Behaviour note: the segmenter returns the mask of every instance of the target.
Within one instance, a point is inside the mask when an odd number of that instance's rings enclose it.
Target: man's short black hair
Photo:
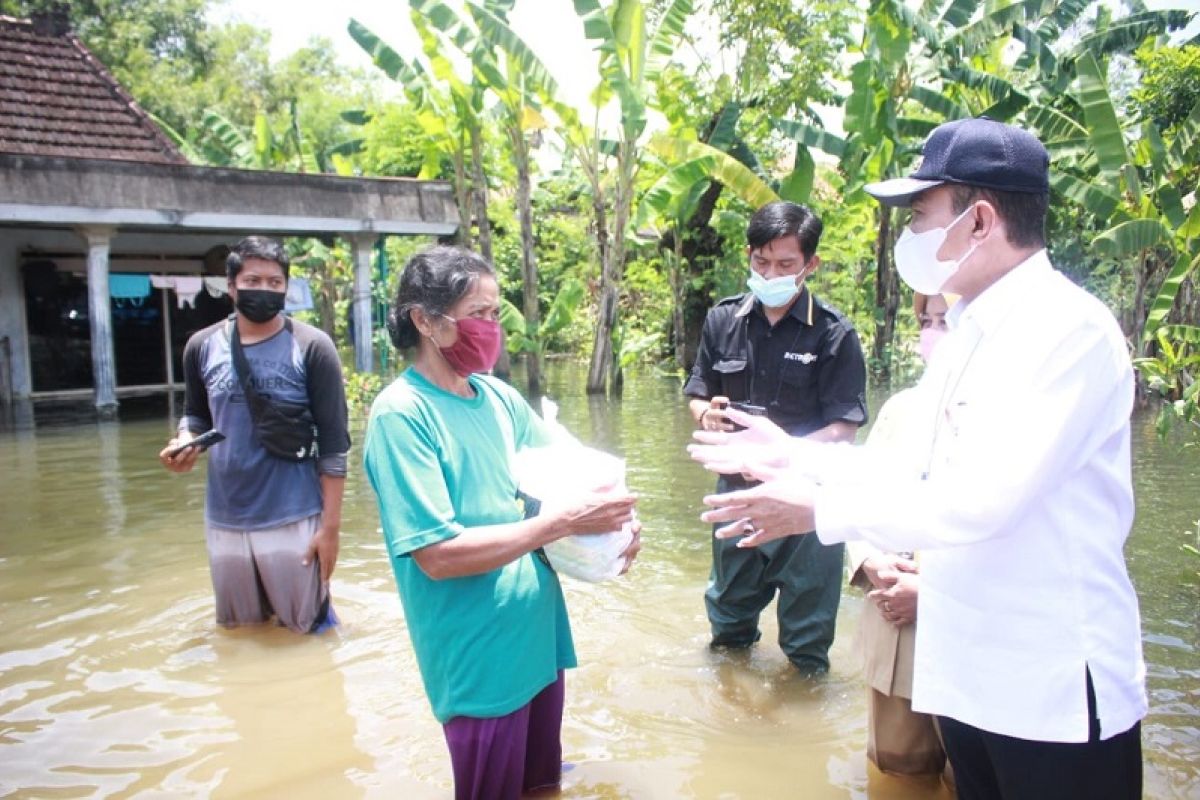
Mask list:
[[[794,235],[806,260],[811,259],[817,250],[823,229],[823,224],[818,216],[805,206],[786,201],[776,201],[763,206],[751,218],[747,227],[747,242],[752,250],[757,250],[778,239]]]
[[[953,212],[959,215],[977,201],[984,200],[994,207],[1005,224],[1007,242],[1015,247],[1026,248],[1045,248],[1045,222],[1047,214],[1049,193],[1000,191],[975,186],[951,184]]]
[[[249,236],[238,242],[231,250],[226,259],[227,278],[232,282],[242,270],[247,259],[256,259],[273,262],[279,265],[282,269],[285,279],[289,276],[290,259],[281,243],[273,238],[262,236]]]

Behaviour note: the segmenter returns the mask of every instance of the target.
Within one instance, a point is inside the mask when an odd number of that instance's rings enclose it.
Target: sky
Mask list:
[[[403,0],[265,0],[227,0],[217,11],[217,20],[240,19],[271,31],[271,59],[278,60],[305,45],[311,37],[319,35],[331,39],[340,59],[348,65],[371,68],[371,59],[347,33],[347,25],[351,17],[358,20],[404,56],[420,54],[420,44],[410,20],[408,3]],[[584,107],[597,79],[596,60],[571,3],[522,0],[510,14],[510,25],[543,61],[559,83],[566,101],[577,107]]]

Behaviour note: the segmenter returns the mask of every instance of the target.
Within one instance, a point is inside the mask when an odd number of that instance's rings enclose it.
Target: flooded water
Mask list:
[[[437,798],[451,795],[445,743],[424,697],[378,527],[373,498],[355,457],[346,502],[342,551],[332,590],[343,625],[337,633],[303,638],[275,628],[226,631],[215,626],[202,530],[203,475],[170,476],[155,458],[172,425],[164,406],[139,412],[127,403],[120,423],[74,423],[42,413],[36,431],[0,432],[0,794],[27,797],[138,797]],[[862,600],[853,590],[843,597],[831,675],[818,681],[799,680],[776,647],[774,621],[765,620],[763,642],[744,659],[710,654],[702,594],[709,565],[709,531],[696,517],[712,481],[682,451],[692,429],[674,378],[630,375],[623,400],[584,398],[582,368],[559,365],[550,370],[549,392],[561,401],[561,419],[583,439],[622,453],[630,465],[629,484],[640,494],[645,546],[638,564],[628,578],[599,586],[565,582],[581,666],[568,674],[564,798],[940,798],[939,788],[880,776],[864,761],[865,697],[851,642]],[[1200,448],[1183,451],[1156,442],[1149,419],[1136,427],[1137,526],[1127,550],[1141,600],[1152,709],[1144,726],[1147,798],[1200,798],[1200,560],[1180,550],[1200,513]]]

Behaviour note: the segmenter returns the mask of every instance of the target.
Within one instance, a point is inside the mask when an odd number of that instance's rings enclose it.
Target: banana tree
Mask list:
[[[600,196],[593,198],[601,265],[597,320],[587,382],[588,393],[604,393],[610,386],[619,387],[620,364],[615,357],[614,336],[618,330],[618,308],[624,272],[627,229],[633,209],[633,197],[648,107],[653,101],[652,93],[655,82],[672,56],[693,7],[693,0],[674,0],[666,8],[653,31],[648,29],[645,5],[639,0],[615,0],[606,8],[597,0],[572,0],[576,12],[583,24],[585,37],[595,43],[599,56],[600,84],[596,94],[599,105],[615,96],[621,113],[616,141],[610,147],[601,139],[598,126],[593,126],[590,141],[584,139],[580,125],[567,138],[569,148],[576,149],[582,167]],[[600,181],[602,155],[615,161],[610,187]]]
[[[1159,419],[1159,431],[1164,435],[1172,417],[1194,422],[1197,418],[1197,376],[1200,372],[1200,357],[1195,354],[1200,332],[1194,325],[1168,324],[1185,281],[1200,271],[1200,204],[1186,211],[1178,187],[1180,173],[1196,164],[1200,154],[1200,102],[1168,143],[1149,119],[1141,122],[1139,139],[1131,146],[1113,110],[1102,69],[1090,53],[1079,61],[1079,94],[1102,190],[1084,198],[1088,212],[1096,214],[1112,208],[1106,219],[1110,227],[1095,238],[1094,249],[1099,256],[1133,265],[1135,292],[1129,329],[1139,357],[1134,361],[1148,389],[1165,401]],[[1165,272],[1156,290],[1152,284]]]
[[[1156,356],[1135,359],[1134,364],[1145,378],[1149,389],[1163,399],[1164,403],[1157,422],[1158,434],[1164,438],[1169,434],[1174,418],[1187,423],[1200,424],[1200,368],[1200,327],[1193,325],[1171,325],[1158,327],[1152,335],[1157,345]]]
[[[421,41],[423,53],[430,65],[433,79],[447,87],[452,109],[469,142],[471,190],[468,194],[471,201],[471,211],[479,232],[481,253],[490,262],[493,258],[487,194],[488,182],[483,165],[485,85],[474,75],[470,81],[461,80],[443,48],[443,44],[429,24],[433,21],[440,21],[450,10],[439,3],[427,4],[412,0],[410,4],[410,17]],[[426,15],[424,5],[435,6],[432,18]]]
[[[690,367],[686,344],[688,339],[685,315],[685,230],[697,206],[713,193],[712,188],[727,189],[753,209],[780,199],[779,194],[743,163],[709,143],[675,137],[662,133],[652,137],[645,148],[660,160],[664,170],[663,174],[642,196],[634,227],[639,230],[661,223],[668,229],[666,238],[672,243],[668,263],[668,279],[672,294],[672,329],[676,364],[681,370]]]
[[[600,274],[597,321],[587,385],[588,393],[601,393],[618,384],[619,363],[614,356],[614,338],[617,334],[618,306],[625,258],[626,234],[632,210],[633,194],[647,107],[655,80],[670,59],[692,7],[692,0],[672,0],[652,33],[647,30],[644,5],[637,0],[617,0],[605,9],[598,0],[573,0],[587,39],[598,43],[600,83],[593,95],[592,121],[586,124],[578,110],[560,100],[556,83],[529,47],[495,14],[480,13],[480,5],[472,3],[468,6],[485,40],[502,50],[524,78],[526,88],[538,94],[544,107],[552,111],[559,122],[552,128],[589,183]],[[616,140],[606,138],[599,123],[600,109],[615,97],[619,105],[621,118]],[[607,169],[610,162],[615,160],[615,169]]]
[[[541,386],[540,304],[537,259],[533,230],[531,137],[547,126],[539,110],[538,96],[543,93],[555,94],[556,88],[549,72],[507,25],[506,15],[513,3],[493,0],[480,4],[468,2],[471,24],[440,0],[409,0],[414,13],[422,17],[470,60],[473,68],[473,85],[487,90],[499,100],[495,110],[501,129],[505,132],[517,178],[517,208],[521,237],[523,319],[527,327],[521,338],[526,361],[528,386],[531,394],[538,394]],[[506,55],[509,49],[525,51],[525,56],[519,59]],[[503,36],[508,49],[498,46],[494,41]],[[482,30],[490,31],[492,38],[483,38]]]
[[[481,147],[472,146],[478,122],[469,99],[454,95],[451,90],[442,88],[431,71],[415,59],[406,59],[365,25],[352,18],[347,25],[348,33],[371,58],[376,67],[391,79],[399,83],[417,112],[417,119],[425,135],[426,143],[424,163],[419,178],[434,178],[441,174],[443,160],[450,161],[452,172],[450,179],[459,215],[458,242],[466,247],[473,247],[472,222],[475,217],[486,220],[486,206],[475,213],[480,194],[476,189],[481,173]]]
[[[778,120],[777,129],[805,147],[815,147],[838,158],[850,203],[865,200],[859,190],[864,183],[904,173],[919,150],[921,140],[941,121],[984,114],[1006,122],[1024,114],[1027,121],[1038,119],[1065,136],[1052,142],[1056,158],[1087,146],[1087,128],[1049,106],[1071,79],[1084,52],[1115,52],[1182,21],[1177,12],[1150,12],[1134,15],[1109,34],[1084,37],[1075,48],[1055,55],[1064,31],[1077,22],[1093,2],[1084,0],[992,4],[981,0],[927,0],[916,10],[897,0],[872,0],[865,22],[859,60],[849,68],[851,91],[845,105],[845,139],[802,121]],[[890,257],[894,235],[889,210],[877,208],[878,234],[875,244],[876,330],[872,353],[879,372],[886,377],[900,292]],[[1080,179],[1069,188],[1076,194],[1097,194],[1101,190]],[[1022,46],[1015,64],[1007,55],[1012,44]]]
[[[762,163],[737,131],[746,109],[762,105],[759,99],[728,100],[697,129],[691,101],[677,97],[671,101],[679,82],[691,80],[676,69],[661,82],[668,88],[657,108],[667,117],[671,132],[656,134],[646,148],[656,159],[642,165],[650,175],[651,188],[643,193],[634,227],[638,232],[651,228],[658,234],[658,250],[663,253],[672,294],[672,338],[676,362],[681,370],[690,369],[698,347],[703,321],[711,306],[715,275],[711,267],[725,259],[725,240],[712,223],[728,181],[732,195],[753,208],[779,198],[805,203],[812,186],[813,164],[806,151],[799,154],[795,171],[776,185],[768,185]]]
[[[1186,210],[1178,186],[1180,172],[1195,163],[1200,152],[1200,103],[1167,143],[1152,121],[1141,120],[1135,132],[1122,126],[1108,87],[1107,71],[1093,53],[1085,52],[1075,60],[1078,120],[1040,108],[1030,115],[1046,133],[1064,138],[1048,138],[1047,143],[1052,150],[1062,143],[1078,141],[1081,132],[1086,138],[1087,149],[1052,172],[1054,189],[1108,226],[1093,242],[1093,252],[1103,259],[1133,265],[1134,297],[1125,328],[1142,357],[1149,356],[1158,328],[1166,323],[1181,285],[1200,267],[1200,205]]]
[[[572,324],[585,298],[586,289],[582,282],[574,279],[567,279],[561,286],[545,317],[531,336],[528,322],[520,310],[508,300],[502,300],[501,322],[507,334],[508,346],[515,352],[527,352],[532,349],[542,347],[546,341]]]
[[[864,184],[900,174],[916,154],[919,140],[939,121],[969,114],[966,108],[928,87],[941,62],[937,57],[945,34],[940,29],[964,24],[974,15],[980,0],[955,0],[942,9],[944,3],[928,0],[918,13],[898,0],[872,0],[867,10],[861,41],[856,49],[859,59],[850,66],[848,77],[851,91],[844,104],[844,138],[804,120],[775,119],[775,130],[794,141],[810,162],[813,147],[838,159],[839,169],[845,177],[845,201],[852,203],[870,202],[861,190]],[[874,242],[875,280],[875,333],[871,358],[879,375],[886,380],[890,373],[890,355],[899,303],[899,283],[891,261],[892,215],[889,209],[872,204],[878,231]],[[919,102],[918,116],[902,117],[903,108],[910,98]]]

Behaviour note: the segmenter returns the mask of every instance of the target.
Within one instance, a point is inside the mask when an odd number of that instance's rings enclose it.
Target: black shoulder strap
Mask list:
[[[229,337],[234,370],[244,394],[253,420],[257,426],[269,401],[262,397],[253,386],[253,376],[241,344],[236,319],[231,319],[229,325]],[[290,333],[292,329],[291,319],[284,316],[284,327]]]
[[[312,354],[314,349],[312,340],[306,337],[305,341],[296,343],[302,345],[303,349],[303,362],[306,396],[306,400],[311,410],[313,404],[313,383]],[[285,316],[285,328],[295,336],[290,318]]]

